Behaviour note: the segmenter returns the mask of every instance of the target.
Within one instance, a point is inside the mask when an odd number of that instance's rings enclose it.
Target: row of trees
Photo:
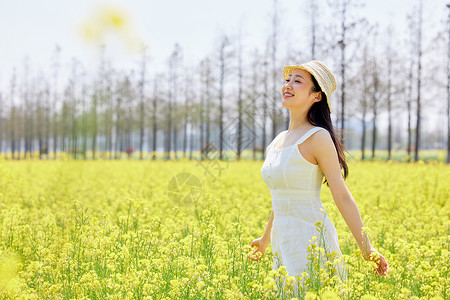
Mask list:
[[[149,54],[146,47],[142,47],[142,58],[139,70],[123,71],[115,69],[105,55],[105,48],[101,47],[98,71],[94,74],[74,58],[69,72],[61,68],[61,49],[56,47],[53,58],[51,75],[41,74],[32,76],[29,71],[29,62],[25,60],[22,76],[15,69],[6,90],[0,92],[0,152],[12,158],[27,157],[38,151],[40,158],[65,152],[77,158],[104,157],[113,159],[137,151],[141,160],[148,151],[155,160],[157,152],[163,150],[166,159],[170,159],[174,149],[192,158],[193,151],[201,150],[203,159],[216,149],[220,159],[224,159],[224,150],[234,149],[239,160],[244,149],[251,149],[254,159],[265,157],[259,154],[280,130],[287,128],[289,120],[289,111],[280,104],[281,71],[283,66],[313,59],[325,60],[335,71],[339,85],[332,99],[334,124],[342,131],[341,140],[347,144],[350,120],[360,119],[362,160],[366,158],[367,142],[371,142],[372,159],[377,148],[379,121],[387,122],[387,147],[389,160],[393,149],[393,127],[402,125],[395,118],[403,113],[407,114],[406,149],[409,157],[414,149],[414,160],[419,160],[424,102],[435,106],[436,115],[447,105],[447,142],[450,125],[449,113],[450,99],[449,89],[450,75],[444,83],[444,73],[449,74],[450,46],[449,28],[436,29],[424,52],[422,32],[424,8],[421,0],[407,18],[409,32],[401,36],[390,26],[382,29],[376,24],[371,24],[365,19],[356,17],[361,2],[354,0],[330,1],[326,3],[311,0],[304,19],[308,16],[310,49],[289,44],[281,48],[283,27],[279,3],[274,0],[271,16],[271,29],[263,47],[246,47],[242,32],[234,36],[221,35],[216,42],[215,50],[200,61],[189,64],[184,61],[181,46],[176,44],[167,61],[167,72],[155,72],[148,63]],[[335,17],[327,24],[318,22],[313,11],[326,10]],[[61,82],[63,72],[69,73],[67,81]],[[387,116],[387,120],[379,120],[382,113]],[[422,95],[424,85],[427,92],[425,99]],[[447,104],[441,95],[445,92],[447,96]],[[428,67],[423,69],[424,58]],[[288,49],[284,55],[280,49]],[[448,69],[442,67],[445,60]]]

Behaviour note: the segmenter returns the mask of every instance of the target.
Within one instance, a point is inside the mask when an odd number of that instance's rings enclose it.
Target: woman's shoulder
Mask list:
[[[325,128],[319,126],[315,126],[317,127],[314,127],[315,131],[312,135],[312,140],[317,140],[315,141],[323,142],[331,140],[332,142],[331,136],[328,130]]]
[[[335,146],[332,138],[330,133],[327,129],[322,127],[317,127],[319,128],[311,137],[311,142],[312,146],[315,151],[314,152],[318,151],[325,152],[335,151]]]

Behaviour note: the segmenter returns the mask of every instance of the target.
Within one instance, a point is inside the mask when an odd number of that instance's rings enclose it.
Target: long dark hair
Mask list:
[[[324,92],[323,92],[314,76],[311,74],[313,85],[310,92],[321,92],[322,96],[321,101],[314,103],[309,110],[307,116],[308,120],[311,124],[315,126],[319,126],[325,128],[330,134],[337,151],[337,153],[340,165],[343,172],[344,179],[346,179],[348,175],[348,167],[346,161],[345,153],[346,151],[345,146],[341,142],[336,136],[336,130],[332,124],[330,114],[330,110],[327,103],[327,98]],[[325,177],[324,183],[328,183]]]

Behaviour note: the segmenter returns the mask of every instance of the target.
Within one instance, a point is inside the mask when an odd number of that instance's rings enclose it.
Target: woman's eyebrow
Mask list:
[[[306,79],[300,75],[295,75],[295,77],[299,77],[303,79],[304,80]],[[290,75],[289,75],[288,78],[292,76]]]

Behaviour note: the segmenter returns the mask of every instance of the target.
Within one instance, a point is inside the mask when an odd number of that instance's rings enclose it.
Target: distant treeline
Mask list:
[[[288,127],[289,111],[281,105],[282,66],[288,64],[296,64],[313,59],[325,60],[337,77],[338,87],[332,98],[333,120],[343,144],[349,145],[350,120],[360,122],[359,147],[362,159],[374,158],[381,136],[386,139],[387,160],[391,159],[395,144],[402,144],[409,157],[419,161],[419,151],[424,148],[424,137],[421,138],[424,101],[427,107],[435,107],[436,116],[446,109],[447,128],[444,136],[428,137],[426,143],[442,144],[444,139],[449,150],[450,107],[450,71],[450,31],[444,22],[433,32],[427,32],[429,39],[424,41],[422,15],[436,8],[423,6],[420,0],[405,18],[408,23],[408,32],[400,34],[390,26],[382,29],[363,18],[356,17],[360,1],[311,1],[305,9],[305,17],[298,20],[300,25],[309,26],[309,43],[306,47],[289,43],[294,50],[287,51],[279,46],[286,35],[279,23],[283,16],[274,0],[271,22],[272,29],[267,35],[264,48],[244,46],[245,39],[240,35],[222,35],[216,40],[213,52],[197,62],[184,61],[181,47],[177,43],[168,58],[166,72],[155,72],[150,63],[147,47],[142,47],[142,58],[139,69],[126,71],[114,69],[101,46],[98,68],[93,71],[74,58],[68,69],[61,68],[61,50],[57,45],[52,61],[51,74],[32,74],[28,71],[29,63],[25,60],[23,72],[14,71],[5,89],[0,91],[0,154],[9,159],[27,158],[36,153],[41,158],[53,158],[65,156],[84,158],[105,157],[115,159],[136,152],[141,160],[145,153],[152,153],[152,159],[156,159],[157,152],[163,152],[166,159],[171,159],[174,149],[192,157],[189,153],[200,150],[205,159],[211,151],[217,151],[218,159],[224,159],[224,151],[232,149],[239,160],[244,150],[251,150],[255,159],[264,159],[266,146],[281,131]],[[334,18],[316,19],[318,10],[328,12]],[[380,134],[378,127],[380,122],[387,123],[387,132]],[[407,128],[406,132],[399,132],[398,128]],[[405,122],[399,115],[408,116]]]

